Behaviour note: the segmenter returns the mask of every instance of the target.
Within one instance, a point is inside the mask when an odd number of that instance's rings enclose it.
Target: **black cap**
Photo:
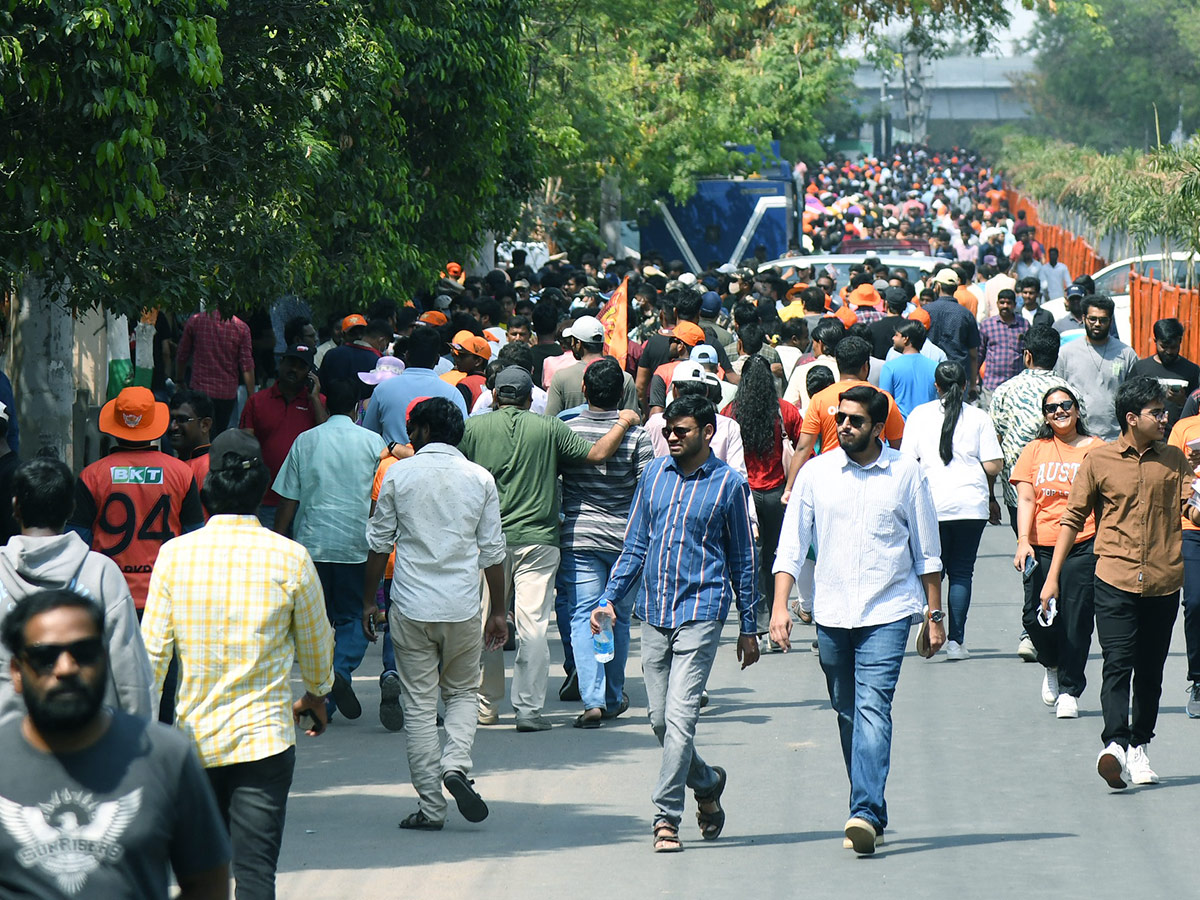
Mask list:
[[[494,385],[498,396],[507,400],[522,400],[531,394],[533,385],[532,378],[529,372],[518,366],[509,366],[497,374]]]
[[[210,471],[218,471],[241,468],[249,469],[262,462],[262,451],[259,441],[247,431],[239,429],[228,429],[217,436],[212,442],[209,453],[210,463]]]
[[[288,347],[282,355],[282,358],[290,357],[298,359],[306,363],[310,369],[315,368],[315,349],[307,344],[295,344]]]

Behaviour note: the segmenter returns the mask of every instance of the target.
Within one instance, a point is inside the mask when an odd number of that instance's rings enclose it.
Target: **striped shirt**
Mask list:
[[[933,497],[917,461],[885,446],[876,460],[866,467],[854,463],[839,446],[810,460],[801,468],[786,510],[773,571],[787,573],[797,580],[811,544],[816,556],[813,618],[827,628],[855,628],[889,624],[922,612],[925,600],[920,575],[942,571],[939,529]]]
[[[756,634],[755,606],[758,594],[757,581],[758,560],[748,515],[749,487],[746,479],[712,454],[693,474],[683,475],[672,457],[655,458],[647,466],[639,482],[621,554],[615,564],[603,597],[611,604],[625,596],[644,574],[644,589],[636,601],[636,614],[646,623],[663,628],[674,628],[692,621],[725,620],[736,593],[741,634]]]
[[[1010,482],[1013,467],[1028,443],[1033,440],[1044,421],[1042,401],[1047,391],[1056,387],[1067,387],[1067,382],[1050,369],[1026,369],[1000,385],[993,396],[989,411],[1003,451],[1003,466],[999,479],[1003,485],[1005,506],[1017,507],[1017,496],[1015,488]],[[1085,422],[1085,409],[1080,404],[1080,421]],[[1078,397],[1078,392],[1071,392]]]
[[[333,633],[326,614],[322,590],[312,561],[303,546],[261,526],[255,516],[214,515],[202,529],[164,543],[154,567],[141,631],[154,672],[155,696],[161,691],[173,653],[179,656],[180,680],[176,700],[176,725],[194,741],[205,768],[259,760],[281,753],[295,743],[290,680],[294,660],[306,690],[316,696],[326,695],[332,687]]]
[[[620,552],[632,502],[640,475],[654,455],[649,435],[644,428],[634,427],[626,432],[613,456],[600,464],[562,462],[559,467],[562,480],[562,522],[560,532],[561,550]],[[586,409],[566,423],[567,427],[592,444],[606,435],[619,418],[619,410],[597,411]]]

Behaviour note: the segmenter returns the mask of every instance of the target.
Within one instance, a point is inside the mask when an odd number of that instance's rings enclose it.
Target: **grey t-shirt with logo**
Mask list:
[[[112,899],[168,898],[169,869],[180,879],[228,863],[231,854],[229,839],[207,779],[192,746],[183,736],[167,727],[115,711],[109,728],[97,743],[78,753],[56,755],[38,751],[23,737],[20,717],[9,718],[0,727],[0,858],[0,897]]]

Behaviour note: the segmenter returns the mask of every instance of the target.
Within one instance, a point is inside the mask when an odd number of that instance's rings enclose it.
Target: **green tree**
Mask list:
[[[1034,113],[1033,131],[1102,150],[1135,147],[1146,150],[1156,145],[1159,134],[1165,142],[1182,114],[1185,136],[1200,128],[1200,0],[1072,0],[1058,4],[1057,12],[1041,11],[1032,41],[1038,68],[1025,88]]]

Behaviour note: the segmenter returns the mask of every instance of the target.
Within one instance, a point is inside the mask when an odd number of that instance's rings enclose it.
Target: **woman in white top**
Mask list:
[[[990,417],[978,408],[963,403],[966,378],[964,367],[954,361],[940,362],[935,371],[935,383],[939,399],[915,407],[906,421],[902,451],[918,458],[925,472],[938,513],[943,569],[949,582],[946,654],[952,660],[966,659],[965,624],[970,604],[973,570],[983,530],[989,519],[990,484],[1002,467],[1002,452]]]

